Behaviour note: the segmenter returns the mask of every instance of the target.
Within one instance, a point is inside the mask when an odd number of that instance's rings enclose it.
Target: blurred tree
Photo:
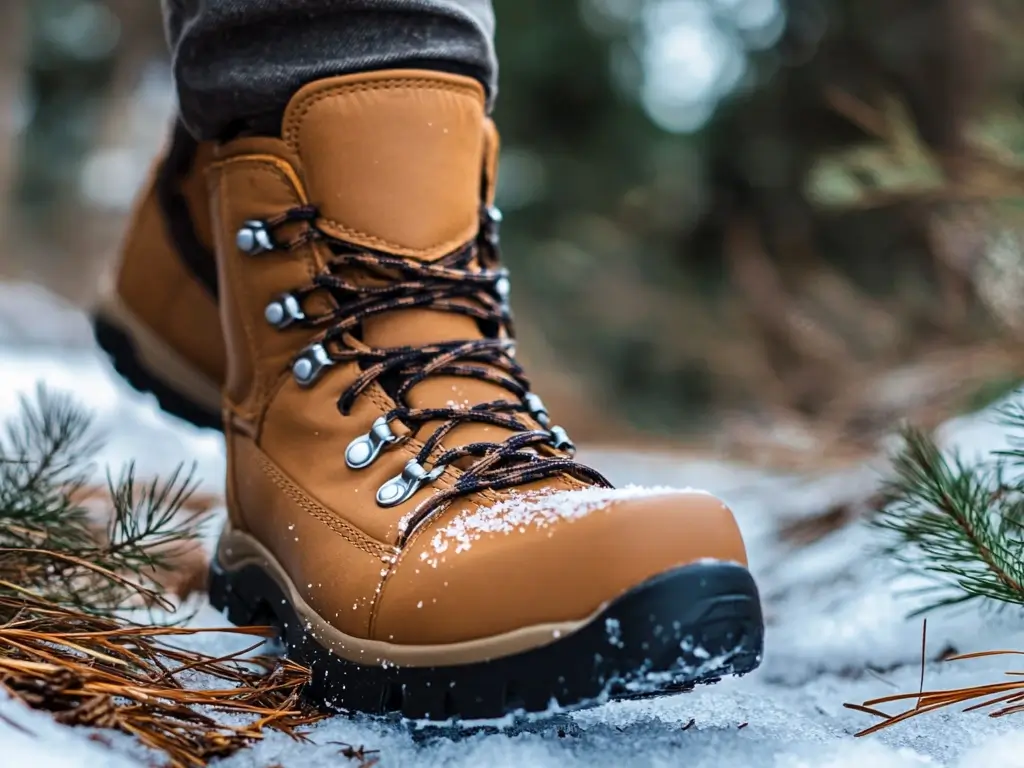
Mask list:
[[[984,280],[994,235],[1021,232],[1019,209],[1008,217],[1002,201],[1021,201],[1024,129],[1020,48],[1024,25],[1020,4],[1001,0],[702,0],[589,0],[576,10],[561,4],[497,0],[503,87],[498,114],[508,150],[503,162],[502,201],[520,210],[510,223],[509,252],[526,298],[516,301],[540,327],[527,329],[532,338],[547,336],[547,359],[566,359],[593,385],[587,394],[615,404],[646,429],[671,432],[720,424],[722,409],[761,413],[772,423],[831,422],[845,440],[871,440],[920,394],[905,393],[883,403],[870,381],[943,345],[976,345],[1018,332],[994,308]],[[967,372],[965,387],[994,374],[987,369]],[[1021,274],[1019,247],[1005,265]]]
[[[36,212],[45,217],[58,202],[75,196],[82,161],[95,135],[116,61],[117,48],[121,38],[121,23],[107,4],[96,0],[34,0],[29,5],[29,24],[30,36],[26,77],[28,114],[19,150],[19,171],[15,190],[19,206],[24,213]]]
[[[15,174],[12,181],[11,218],[17,244],[12,250],[10,274],[41,282],[72,300],[87,304],[97,291],[99,275],[119,240],[124,208],[112,211],[107,200],[129,200],[148,157],[124,173],[107,166],[99,180],[88,164],[104,144],[126,145],[132,142],[130,113],[139,106],[138,87],[150,62],[165,55],[158,3],[133,0],[35,0],[23,4],[27,29],[20,131],[15,147]],[[163,138],[154,134],[142,154],[149,155]],[[76,264],[73,270],[66,269],[69,260]]]
[[[0,9],[0,219],[4,220],[0,225],[7,229],[8,194],[15,165],[15,140],[23,110],[22,99],[24,48],[27,9],[23,0],[8,0]]]

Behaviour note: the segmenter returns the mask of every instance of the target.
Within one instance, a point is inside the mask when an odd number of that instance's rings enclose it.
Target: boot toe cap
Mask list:
[[[456,505],[411,539],[386,582],[374,625],[376,637],[398,643],[425,645],[469,641],[540,625],[579,622],[598,612],[602,606],[656,575],[706,559],[747,564],[743,541],[731,511],[718,498],[702,492],[629,489],[586,489],[543,495],[521,495],[489,507]]]

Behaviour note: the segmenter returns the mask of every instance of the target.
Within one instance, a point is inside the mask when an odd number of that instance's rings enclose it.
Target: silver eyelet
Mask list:
[[[273,240],[265,222],[257,220],[247,220],[236,234],[236,246],[243,252],[249,255],[257,255],[275,248]]]
[[[285,293],[280,296],[266,306],[264,314],[265,318],[269,324],[278,329],[285,329],[294,323],[306,319],[298,298],[292,294]]]
[[[334,364],[323,345],[317,343],[308,347],[297,357],[292,366],[293,376],[298,384],[303,387],[311,387],[321,375],[324,370]]]
[[[345,457],[347,466],[353,469],[362,469],[371,465],[378,457],[385,445],[396,443],[398,439],[391,430],[387,418],[383,416],[375,420],[369,433],[358,437],[351,442],[346,450]]]
[[[528,393],[524,399],[528,409],[535,420],[545,428],[549,426],[550,420],[547,410],[543,402],[539,396],[533,393]]]
[[[551,443],[555,449],[569,453],[570,455],[574,455],[576,451],[576,446],[569,437],[565,429],[560,426],[554,426],[549,429],[552,438]]]
[[[445,466],[439,466],[428,472],[425,468],[415,460],[411,460],[406,465],[401,474],[390,480],[379,488],[376,495],[376,500],[379,506],[387,508],[399,505],[411,498],[423,485],[433,482],[444,472]]]
[[[500,244],[500,226],[503,220],[503,215],[499,208],[492,205],[486,207],[484,213],[486,219],[484,228],[486,240],[491,246],[497,248]]]
[[[511,309],[510,299],[511,287],[510,279],[507,270],[502,270],[503,274],[495,281],[495,291],[501,303],[503,309],[506,314],[510,313]]]

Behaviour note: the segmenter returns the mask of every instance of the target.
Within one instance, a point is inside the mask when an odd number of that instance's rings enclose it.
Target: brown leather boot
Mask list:
[[[483,89],[471,79],[431,72],[403,71],[352,75],[313,83],[293,97],[279,139],[245,138],[223,145],[209,173],[228,369],[225,388],[229,523],[220,540],[213,569],[211,600],[237,623],[272,621],[282,626],[290,654],[313,667],[312,698],[336,708],[434,719],[499,717],[510,711],[582,706],[611,697],[661,694],[756,668],[762,652],[762,619],[756,588],[745,566],[745,548],[731,513],[718,499],[700,492],[613,490],[599,473],[572,460],[572,443],[550,419],[514,359],[505,272],[497,261],[497,215],[492,206],[498,138],[485,116]]]
[[[108,353],[116,369],[136,389],[154,394],[164,410],[200,426],[221,429],[221,395],[226,359],[217,298],[216,268],[205,171],[212,157],[213,145],[197,143],[180,125],[173,134],[167,154],[157,162],[135,206],[114,277],[104,288],[92,322],[98,343]]]

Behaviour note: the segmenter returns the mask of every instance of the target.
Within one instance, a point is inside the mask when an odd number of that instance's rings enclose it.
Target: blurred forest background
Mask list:
[[[502,88],[497,113],[504,144],[499,197],[506,214],[505,257],[516,277],[514,298],[525,355],[541,392],[579,440],[652,444],[684,442],[775,466],[842,461],[863,457],[904,417],[926,426],[984,404],[1024,379],[1024,3],[1019,0],[496,0]],[[156,0],[4,0],[0,8],[0,210],[4,216],[0,277],[41,283],[78,305],[87,307],[116,250],[127,208],[169,126],[175,104]]]

